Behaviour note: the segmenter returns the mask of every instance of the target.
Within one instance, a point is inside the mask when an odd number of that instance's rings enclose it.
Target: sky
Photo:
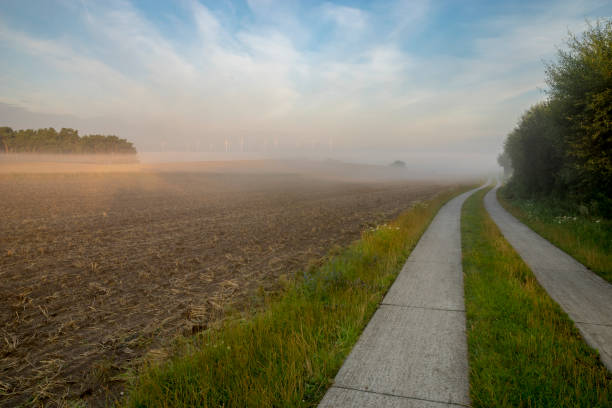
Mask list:
[[[83,133],[111,133],[133,141],[140,151],[222,151],[227,147],[233,151],[272,151],[379,152],[433,152],[482,155],[493,161],[505,138],[527,107],[545,98],[544,62],[552,62],[570,32],[579,33],[594,19],[611,16],[612,2],[600,0],[520,1],[424,0],[357,1],[229,0],[162,0],[1,0],[0,11],[0,124],[20,128],[55,126],[77,128]]]

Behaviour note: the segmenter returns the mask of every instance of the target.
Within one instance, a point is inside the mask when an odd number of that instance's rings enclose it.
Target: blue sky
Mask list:
[[[492,157],[523,111],[544,97],[544,61],[552,60],[570,31],[578,33],[586,26],[585,20],[611,16],[610,1],[462,1],[454,0],[328,1],[224,0],[213,1],[85,0],[2,0],[0,8],[0,120],[15,127],[41,126],[41,117],[51,125],[77,127],[87,132],[111,132],[135,141],[140,150],[155,150],[162,145],[184,150],[194,146],[221,146],[225,140],[247,139],[254,150],[273,140],[288,149],[330,145],[336,150],[449,151],[477,151]]]

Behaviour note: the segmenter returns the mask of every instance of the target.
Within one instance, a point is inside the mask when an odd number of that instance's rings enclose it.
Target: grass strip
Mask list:
[[[208,330],[188,340],[182,350],[162,364],[151,364],[144,368],[131,386],[127,399],[121,404],[128,407],[311,407],[317,405],[343,362],[422,234],[443,204],[466,187],[444,193],[427,202],[416,205],[398,217],[394,222],[362,233],[361,239],[319,267],[315,267],[288,283],[282,294],[267,300],[263,310],[246,317],[224,321],[219,327]]]
[[[539,285],[532,272],[504,238],[485,210],[482,200],[487,190],[476,193],[466,201],[462,211],[462,245],[470,373],[470,391],[473,407],[612,407],[612,376],[600,362],[598,354],[585,343],[570,319]]]
[[[529,200],[507,197],[503,189],[499,189],[498,198],[502,206],[513,215],[543,237],[573,257],[603,278],[612,284],[612,220],[582,214],[571,206],[566,203],[548,200]]]

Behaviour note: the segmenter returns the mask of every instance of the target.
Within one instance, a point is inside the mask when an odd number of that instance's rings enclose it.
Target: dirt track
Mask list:
[[[96,406],[104,403],[105,390],[122,386],[112,379],[134,361],[178,333],[190,333],[221,317],[224,307],[244,307],[259,288],[274,289],[279,275],[289,275],[324,256],[335,245],[344,245],[358,238],[361,230],[396,216],[415,201],[425,199],[444,188],[443,184],[411,182],[364,183],[323,180],[293,173],[193,172],[164,171],[91,174],[54,174],[0,175],[1,212],[0,244],[0,405],[9,406],[34,398],[48,404],[81,398]]]

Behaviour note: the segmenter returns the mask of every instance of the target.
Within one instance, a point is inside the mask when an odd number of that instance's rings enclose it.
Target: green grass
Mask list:
[[[363,233],[360,240],[322,265],[307,272],[288,284],[281,294],[267,300],[263,310],[242,318],[224,321],[219,327],[208,330],[191,339],[184,339],[182,348],[164,363],[147,365],[133,383],[126,399],[121,404],[128,407],[303,407],[316,406],[416,243],[440,207],[450,198],[460,192],[457,190],[443,194],[424,204],[417,205],[404,213],[390,225]]]
[[[563,202],[548,200],[527,200],[515,198],[508,198],[502,188],[498,194],[499,202],[512,214],[549,241],[569,254],[606,280],[612,283],[612,220],[587,215],[588,209],[583,207],[583,214],[579,212],[580,207],[576,207]]]
[[[462,243],[470,374],[470,391],[473,407],[612,407],[612,376],[600,362],[598,354],[585,343],[568,317],[538,284],[533,274],[503,237],[484,209],[482,200],[486,191],[481,191],[469,198],[462,209]]]

